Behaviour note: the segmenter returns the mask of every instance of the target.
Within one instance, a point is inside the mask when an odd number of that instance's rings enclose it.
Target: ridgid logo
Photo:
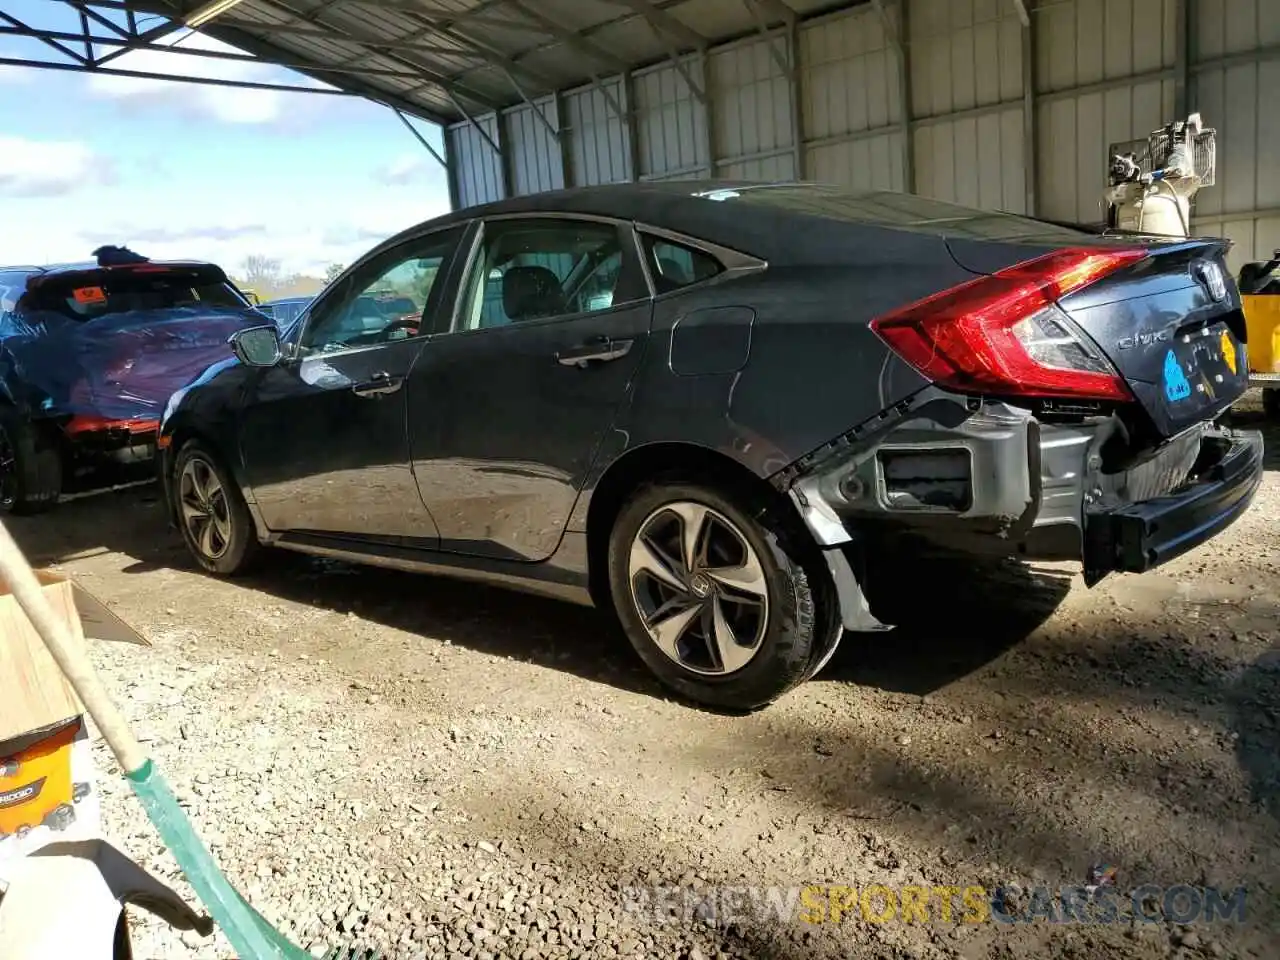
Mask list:
[[[39,796],[47,778],[42,778],[19,788],[5,792],[0,792],[0,809],[18,805]]]

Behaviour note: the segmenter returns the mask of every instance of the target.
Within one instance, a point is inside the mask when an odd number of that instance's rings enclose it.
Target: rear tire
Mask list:
[[[261,548],[249,510],[237,484],[219,458],[201,442],[193,440],[185,444],[178,453],[170,480],[176,519],[189,552],[203,569],[218,576],[236,576],[250,568]]]
[[[1263,407],[1265,416],[1269,419],[1276,420],[1280,420],[1280,389],[1276,388],[1264,388],[1263,393]]]
[[[814,548],[788,516],[739,494],[696,483],[660,482],[640,488],[622,508],[611,531],[608,562],[610,589],[617,612],[632,647],[663,684],[687,699],[717,708],[747,711],[765,706],[806,680],[827,657],[838,639],[838,625],[833,624],[829,579]]]
[[[45,438],[31,421],[13,406],[6,404],[0,407],[0,514],[29,515],[41,513],[55,506],[62,491],[62,460],[59,451]]]

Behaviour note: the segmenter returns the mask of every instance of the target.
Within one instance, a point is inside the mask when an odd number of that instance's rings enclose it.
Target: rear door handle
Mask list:
[[[361,397],[377,397],[397,393],[402,387],[405,379],[400,376],[393,376],[385,372],[373,373],[368,382],[353,385],[351,389],[354,394]]]
[[[555,356],[557,362],[563,365],[584,368],[591,362],[606,362],[622,358],[630,351],[633,343],[632,339],[614,340],[605,337],[601,337],[592,341],[564,351],[557,352]]]

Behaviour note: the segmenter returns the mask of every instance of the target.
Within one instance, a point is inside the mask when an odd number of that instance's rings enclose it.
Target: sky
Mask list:
[[[214,261],[234,275],[250,254],[279,259],[283,272],[321,275],[328,264],[346,264],[398,230],[449,211],[445,171],[389,109],[349,96],[241,89],[0,65],[0,265],[85,260],[101,243],[122,243],[153,259],[190,258]],[[316,82],[277,67],[143,50],[123,54],[111,64],[122,69],[313,86]],[[79,32],[78,14],[54,0],[0,0],[3,11],[33,26]],[[63,59],[60,54],[29,37],[0,36],[0,58]],[[200,34],[182,32],[180,46],[231,49]],[[414,122],[440,153],[440,130],[432,124]],[[161,23],[140,18],[140,29]]]

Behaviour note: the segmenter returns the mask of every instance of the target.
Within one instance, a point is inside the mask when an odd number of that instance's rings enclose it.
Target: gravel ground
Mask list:
[[[51,516],[11,523],[31,558],[71,573],[153,641],[153,647],[96,645],[97,664],[234,884],[271,920],[316,954],[338,942],[381,947],[388,957],[554,958],[559,957],[743,958],[1280,957],[1278,830],[1280,811],[1280,552],[1274,526],[1280,506],[1280,460],[1273,467],[1251,512],[1224,537],[1151,575],[1113,578],[1087,592],[1073,568],[1002,568],[967,584],[930,572],[905,594],[917,609],[890,638],[847,642],[822,675],[769,709],[747,717],[718,715],[667,700],[606,619],[590,611],[449,581],[282,556],[258,577],[229,585],[197,574],[163,524],[154,491],[145,488],[67,503]],[[810,924],[701,910],[691,920],[661,923],[624,905],[629,887],[842,884],[1080,884],[1095,861],[1116,865],[1121,889],[1145,882],[1248,886],[1247,922],[1190,927],[968,924],[955,922]],[[190,893],[99,743],[109,834],[141,864]],[[224,939],[176,935],[139,913],[133,930],[139,958],[232,957]]]

